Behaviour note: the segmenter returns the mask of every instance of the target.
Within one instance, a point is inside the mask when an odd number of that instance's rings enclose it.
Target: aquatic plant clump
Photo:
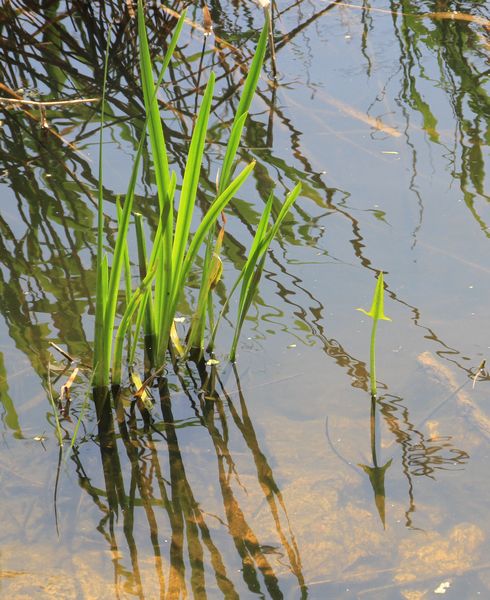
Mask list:
[[[254,160],[247,165],[235,176],[235,161],[243,129],[259,78],[266,51],[269,28],[267,20],[263,27],[234,118],[221,168],[215,197],[193,234],[191,230],[213,98],[215,76],[211,72],[201,103],[191,138],[178,201],[178,209],[174,209],[178,175],[170,170],[162,122],[157,99],[157,92],[176,46],[184,23],[185,13],[179,19],[155,84],[145,24],[143,2],[139,0],[137,13],[141,84],[145,108],[145,127],[140,140],[123,206],[118,208],[119,225],[110,268],[107,255],[103,252],[103,218],[102,157],[99,166],[97,279],[93,385],[97,388],[121,384],[124,345],[130,331],[134,328],[127,352],[132,361],[142,328],[144,332],[146,365],[149,372],[161,368],[166,362],[169,351],[185,360],[190,356],[201,358],[204,352],[206,324],[210,335],[208,349],[212,349],[220,317],[237,287],[241,285],[235,333],[229,358],[235,361],[238,339],[247,313],[259,284],[268,248],[289,210],[301,191],[300,183],[288,194],[275,220],[270,224],[273,193],[267,202],[247,259],[230,293],[218,319],[214,322],[212,295],[222,271],[220,252],[224,239],[224,225],[217,231],[217,221],[225,208],[248,178],[255,166]],[[150,160],[155,173],[159,214],[158,225],[150,251],[146,246],[141,216],[134,215],[138,246],[140,284],[135,290],[131,290],[130,265],[127,238],[139,168],[147,133],[150,143]],[[175,328],[174,321],[179,304],[184,297],[189,273],[203,248],[204,252],[198,301],[185,344],[180,341]],[[117,309],[123,267],[126,272],[126,298],[124,311],[114,336]],[[107,67],[106,57],[101,126],[102,133]]]

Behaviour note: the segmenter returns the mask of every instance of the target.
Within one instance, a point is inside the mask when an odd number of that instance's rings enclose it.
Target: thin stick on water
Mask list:
[[[474,389],[477,381],[478,377],[483,374],[485,370],[486,360],[483,360],[480,364],[480,365],[473,379],[472,389]]]
[[[203,42],[199,64],[198,69],[198,77],[196,85],[196,93],[194,111],[194,115],[197,115],[199,90],[202,72],[202,68],[203,62],[206,46],[207,38],[212,34],[213,30],[212,21],[211,17],[210,12],[206,4],[204,2],[203,7]]]

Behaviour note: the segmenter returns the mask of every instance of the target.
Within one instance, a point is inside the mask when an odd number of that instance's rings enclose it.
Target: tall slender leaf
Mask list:
[[[109,29],[105,53],[102,94],[101,107],[98,173],[99,182],[98,189],[97,234],[96,299],[93,371],[93,386],[98,387],[109,386],[109,365],[104,361],[106,340],[100,333],[104,327],[104,321],[107,298],[102,289],[107,288],[107,283],[104,279],[103,274],[103,226],[104,222],[103,203],[103,140],[107,77],[109,53],[112,25]]]
[[[236,349],[243,324],[259,284],[264,266],[266,256],[266,252],[270,244],[277,234],[282,223],[289,210],[301,191],[301,183],[298,182],[295,187],[288,195],[275,221],[269,230],[265,233],[265,224],[264,215],[259,224],[258,230],[261,239],[256,235],[248,258],[243,270],[242,283],[239,302],[237,322],[230,352],[230,360],[234,363],[236,356]],[[272,202],[272,197],[270,197],[265,212],[270,213]]]
[[[244,124],[257,86],[264,59],[267,46],[267,39],[269,26],[267,18],[263,27],[252,63],[250,66],[247,78],[245,82],[238,108],[236,112],[223,162],[219,183],[219,192],[221,192],[227,187],[232,175],[233,164],[241,137]]]
[[[175,274],[175,280],[178,280],[182,266],[185,250],[187,246],[195,202],[197,189],[201,173],[202,160],[214,87],[215,75],[211,73],[193,133],[183,180],[175,231],[174,245],[172,255],[172,267]]]
[[[120,385],[121,381],[122,353],[123,349],[124,339],[131,320],[139,304],[144,297],[145,292],[147,288],[151,283],[155,275],[155,267],[146,276],[139,287],[135,291],[130,300],[123,315],[115,338],[113,363],[112,366],[112,381],[113,385]]]

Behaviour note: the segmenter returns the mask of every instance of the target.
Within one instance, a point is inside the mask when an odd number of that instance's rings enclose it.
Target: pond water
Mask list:
[[[126,421],[117,424],[108,444],[102,443],[90,394],[90,370],[93,343],[100,101],[40,106],[11,100],[51,101],[100,98],[108,24],[113,21],[108,80],[109,112],[103,147],[107,248],[117,231],[115,197],[125,194],[144,112],[138,81],[135,25],[130,2],[4,2],[0,14],[3,61],[1,66],[0,351],[0,598],[371,598],[490,597],[489,378],[481,362],[489,358],[490,243],[488,182],[490,17],[486,2],[363,0],[357,3],[287,0],[274,6],[275,67],[269,55],[239,150],[240,163],[258,160],[253,176],[229,207],[223,251],[224,275],[216,291],[216,304],[222,303],[242,263],[272,185],[280,202],[298,180],[304,189],[271,247],[259,291],[244,326],[236,364],[227,362],[237,302],[233,301],[217,340],[218,365],[199,371],[193,363],[168,373],[169,396],[157,401],[149,424],[128,400]],[[201,7],[190,4],[178,49],[159,96],[172,165],[181,174],[195,113],[196,89],[215,70],[217,85],[198,201],[200,211],[210,203],[241,81],[251,60],[265,15],[255,3],[210,1],[214,31],[203,46]],[[369,309],[378,271],[385,272],[385,312],[392,320],[378,325],[377,356],[378,399],[372,402],[369,390],[370,320],[355,308]],[[147,3],[149,38],[158,63],[184,2]],[[80,371],[71,389],[71,405],[58,415],[65,440],[60,452],[50,395],[57,399],[73,368],[51,342],[79,361]],[[146,164],[135,202],[151,232],[158,214],[153,174]],[[197,294],[191,281],[187,303],[191,306]],[[72,449],[69,444],[80,416],[80,426]]]

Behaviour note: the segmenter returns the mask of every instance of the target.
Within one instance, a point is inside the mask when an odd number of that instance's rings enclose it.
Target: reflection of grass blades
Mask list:
[[[89,401],[89,394],[86,394],[81,408],[79,416],[76,423],[67,453],[64,460],[66,461],[76,442],[78,434],[79,429]]]
[[[63,431],[61,427],[59,418],[58,413],[58,408],[54,400],[53,392],[51,382],[51,366],[48,362],[48,376],[47,381],[48,393],[48,397],[53,410],[53,413],[55,421],[55,427],[56,435],[58,443],[61,448],[63,444]]]

